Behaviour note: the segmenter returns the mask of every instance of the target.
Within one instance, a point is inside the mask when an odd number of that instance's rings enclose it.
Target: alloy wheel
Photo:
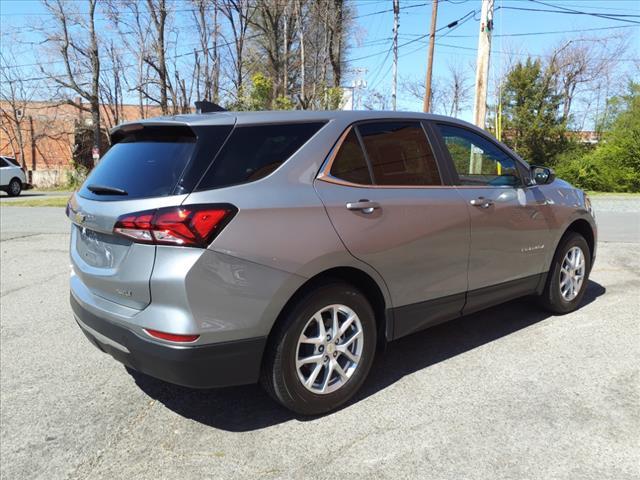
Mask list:
[[[564,300],[569,302],[575,299],[578,295],[581,289],[585,276],[585,258],[584,253],[580,247],[574,246],[568,250],[562,262],[559,285],[561,294]]]
[[[299,380],[306,389],[316,394],[326,394],[334,392],[343,386],[353,375],[360,363],[364,345],[364,335],[361,322],[357,314],[349,307],[339,304],[335,304],[324,307],[314,314],[304,327],[298,341],[296,352],[296,369]]]

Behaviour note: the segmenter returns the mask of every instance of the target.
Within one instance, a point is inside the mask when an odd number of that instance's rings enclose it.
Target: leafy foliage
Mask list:
[[[615,97],[610,101],[615,107],[615,113],[608,124],[599,144],[593,151],[587,152],[571,151],[564,154],[558,159],[556,170],[559,176],[585,189],[600,191],[629,192],[640,192],[640,84],[631,82],[628,95]]]
[[[502,120],[505,142],[531,164],[554,165],[556,156],[567,148],[566,123],[561,114],[561,97],[555,90],[551,70],[543,67],[541,61],[528,58],[525,63],[518,62],[507,75],[502,90]]]

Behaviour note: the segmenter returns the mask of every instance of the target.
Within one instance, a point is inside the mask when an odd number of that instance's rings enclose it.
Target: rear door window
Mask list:
[[[193,164],[194,157],[198,155],[197,148],[198,143],[195,133],[187,126],[150,126],[127,132],[116,132],[113,145],[90,174],[79,192],[82,197],[98,200],[128,200],[141,198],[165,196],[174,194],[177,186],[189,166]],[[208,128],[206,141],[209,152],[199,152],[210,161],[218,150],[230,131],[230,126]],[[96,194],[87,188],[92,185],[117,188],[125,191],[126,195],[112,195]],[[212,137],[217,145],[210,145]]]
[[[356,134],[355,129],[351,129],[349,133],[341,145],[338,153],[335,158],[331,167],[330,173],[333,177],[356,184],[367,185],[373,184],[364,153]]]
[[[428,142],[424,131],[420,123],[416,121],[389,121],[359,124],[357,128],[361,135],[367,155],[373,171],[374,183],[378,185],[397,186],[429,186],[442,184],[436,160]]]
[[[271,124],[236,127],[199,184],[197,190],[206,190],[255,181],[270,174],[289,158],[323,126],[323,121],[314,123],[284,124]]]

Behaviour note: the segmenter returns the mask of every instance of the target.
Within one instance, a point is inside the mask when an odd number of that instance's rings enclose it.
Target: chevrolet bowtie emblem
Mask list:
[[[86,214],[80,212],[76,212],[75,215],[75,221],[79,224],[80,224],[84,223],[87,217]]]

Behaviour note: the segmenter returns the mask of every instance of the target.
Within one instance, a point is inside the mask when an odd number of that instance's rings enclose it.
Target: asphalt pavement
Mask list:
[[[638,479],[640,475],[640,316],[640,203],[637,199],[595,198],[600,230],[598,255],[582,308],[566,316],[553,316],[540,310],[529,300],[519,300],[398,340],[379,356],[361,394],[343,410],[318,418],[298,418],[275,404],[256,386],[200,391],[173,386],[129,371],[88,343],[73,320],[68,303],[68,227],[62,208],[0,207],[0,471],[1,479],[264,478],[354,478],[521,479]]]

